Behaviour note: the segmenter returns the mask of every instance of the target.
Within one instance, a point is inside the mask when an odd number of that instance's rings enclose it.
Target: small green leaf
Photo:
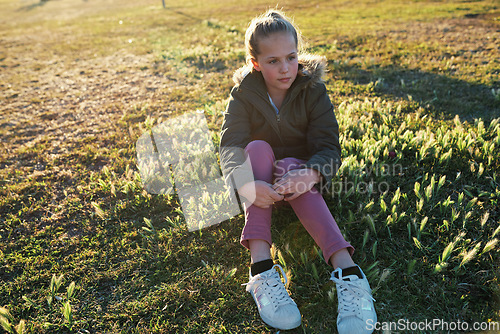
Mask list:
[[[8,309],[4,307],[0,307],[0,317],[4,317],[5,319],[9,321],[9,322],[14,320],[12,316],[8,310]]]
[[[72,298],[75,288],[76,285],[74,281],[72,281],[68,287],[67,290],[67,298],[70,299]]]
[[[439,180],[437,188],[437,192],[439,192],[439,191],[444,184],[446,179],[446,175],[443,175]]]
[[[475,247],[466,253],[463,258],[459,266],[460,267],[461,267],[472,260],[476,255],[478,251],[481,246],[481,242],[479,242],[479,243],[475,245]]]
[[[499,225],[494,232],[492,236],[493,239],[500,231],[500,225]]]
[[[448,263],[446,262],[441,262],[437,264],[436,265],[433,272],[436,273],[440,272],[447,267],[448,267]]]
[[[415,195],[416,193],[417,198],[421,199],[420,188],[420,184],[419,182],[415,182],[414,189]]]
[[[424,199],[422,197],[416,204],[417,212],[420,212],[423,208],[424,203]]]
[[[370,217],[372,216],[368,214],[365,216],[365,220],[366,220],[369,227],[371,231],[375,234],[376,234],[376,228],[375,223],[373,217]]]
[[[365,247],[369,237],[370,231],[369,233],[369,229],[366,229],[364,233],[362,247],[363,250],[364,248]]]
[[[481,227],[485,227],[484,226],[488,220],[489,216],[489,212],[485,212],[481,219]]]
[[[16,327],[15,325],[15,328],[16,334],[24,334],[25,330],[25,321],[23,320],[22,319]]]
[[[418,260],[414,259],[412,260],[408,263],[408,267],[407,272],[408,274],[412,274],[414,272],[416,263],[418,262],[416,261]]]
[[[387,206],[384,200],[381,197],[380,202],[381,212],[386,212],[387,210]]]
[[[401,195],[399,186],[395,193],[391,201],[391,205],[399,204],[400,197]]]
[[[449,257],[453,251],[455,244],[455,242],[450,242],[444,250],[441,257],[439,262],[446,262]]]
[[[229,272],[224,279],[225,280],[227,280],[233,277],[234,277],[235,273],[237,272],[237,268],[234,268],[230,271]]]
[[[1,315],[0,316],[0,324],[3,329],[7,332],[9,333],[13,333],[12,325],[11,324],[8,319]]]
[[[423,218],[420,223],[420,231],[421,233],[424,229],[428,221],[428,217],[427,216]]]
[[[314,263],[311,263],[311,267],[313,276],[316,280],[319,280],[319,277],[317,269]]]
[[[416,245],[418,249],[422,250],[423,249],[422,245],[418,239],[414,237],[413,238],[414,244]]]
[[[425,192],[425,196],[427,201],[429,201],[433,194],[433,184],[430,184],[430,185],[426,187]]]
[[[486,244],[481,253],[482,254],[486,253],[495,248],[496,244],[498,243],[498,239],[494,238],[496,239],[491,240]]]
[[[466,210],[470,210],[471,208],[475,206],[478,200],[478,199],[479,198],[475,197],[471,199],[468,203],[466,207]]]
[[[376,258],[377,248],[378,241],[375,241],[372,247],[372,254],[374,258]]]
[[[66,301],[61,309],[61,310],[66,321],[71,324],[72,322],[72,308],[69,301]]]

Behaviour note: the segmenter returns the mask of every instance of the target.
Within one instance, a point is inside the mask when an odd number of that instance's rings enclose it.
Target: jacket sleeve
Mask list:
[[[309,121],[307,131],[307,145],[311,158],[306,162],[305,167],[317,170],[321,173],[322,179],[319,186],[322,191],[328,191],[331,187],[332,179],[336,174],[341,164],[341,148],[339,140],[339,127],[334,112],[334,108],[329,98],[324,84],[317,84],[312,90],[309,101],[313,101],[310,106]]]
[[[254,181],[254,178],[250,163],[246,158],[245,152],[245,148],[251,140],[250,120],[249,115],[244,102],[239,98],[238,87],[234,87],[232,91],[229,103],[224,114],[224,118],[221,130],[220,141],[220,149],[219,149],[221,169],[227,186],[237,191],[240,187],[249,182]]]

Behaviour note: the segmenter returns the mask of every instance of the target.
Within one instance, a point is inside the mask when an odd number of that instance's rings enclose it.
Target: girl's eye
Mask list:
[[[291,61],[295,59],[295,56],[290,56],[288,59]]]
[[[272,60],[268,63],[273,64],[277,62],[278,61],[274,60]]]

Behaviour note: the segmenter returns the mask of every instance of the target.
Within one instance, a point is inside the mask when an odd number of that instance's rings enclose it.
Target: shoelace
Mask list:
[[[293,301],[290,297],[284,286],[287,284],[287,278],[286,274],[281,266],[277,264],[275,264],[272,269],[276,267],[279,268],[285,280],[284,285],[280,284],[281,280],[278,272],[272,271],[269,274],[265,276],[261,274],[255,276],[247,283],[241,285],[249,287],[246,289],[253,289],[257,285],[261,285],[267,293],[269,288],[269,290],[274,290],[273,293],[269,293],[268,296],[272,299],[276,301],[277,306],[286,304],[293,303]]]
[[[341,313],[345,316],[357,316],[360,311],[359,298],[367,297],[373,301],[375,300],[368,291],[360,287],[356,284],[350,281],[343,280],[335,277],[332,272],[331,280],[338,284],[339,291],[337,293],[339,297],[339,313]]]

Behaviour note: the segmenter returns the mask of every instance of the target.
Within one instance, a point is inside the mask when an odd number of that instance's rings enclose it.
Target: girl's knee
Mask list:
[[[256,140],[252,141],[246,146],[245,151],[249,152],[250,151],[258,151],[263,152],[268,151],[272,152],[272,149],[270,145],[266,141],[262,140]]]

